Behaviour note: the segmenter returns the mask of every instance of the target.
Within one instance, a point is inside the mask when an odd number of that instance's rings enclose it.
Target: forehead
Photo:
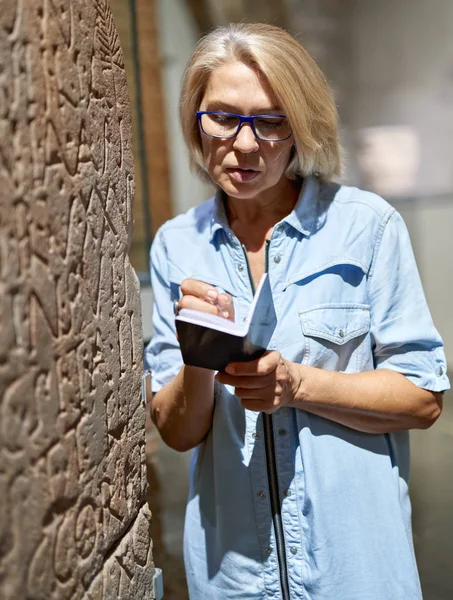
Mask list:
[[[260,112],[264,109],[278,108],[279,104],[275,95],[263,75],[240,62],[232,62],[222,65],[213,71],[209,78],[200,108],[204,110],[208,108],[215,109],[217,103],[221,109],[223,104],[240,112],[247,113]]]

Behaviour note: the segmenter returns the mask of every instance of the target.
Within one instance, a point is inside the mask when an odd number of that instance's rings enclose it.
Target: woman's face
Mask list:
[[[263,141],[256,138],[250,125],[246,123],[240,129],[236,137],[228,139],[210,137],[201,132],[202,146],[206,167],[213,181],[223,189],[228,196],[241,199],[254,199],[268,190],[273,192],[286,186],[288,181],[284,174],[289,162],[293,140],[292,134],[287,140],[275,142]],[[265,80],[253,70],[241,62],[223,64],[211,74],[199,111],[220,111],[240,114],[244,116],[266,114],[284,114],[275,96]]]

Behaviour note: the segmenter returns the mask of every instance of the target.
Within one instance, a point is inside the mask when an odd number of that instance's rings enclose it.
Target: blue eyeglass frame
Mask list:
[[[286,119],[286,115],[274,114],[265,115],[265,114],[246,116],[234,113],[230,113],[221,111],[197,111],[196,116],[199,122],[200,127],[203,132],[210,137],[221,139],[231,139],[237,136],[241,127],[245,123],[249,123],[256,138],[262,141],[277,142],[284,141],[290,138],[293,132],[291,131],[287,137],[279,139],[273,139],[275,140],[260,137],[256,132],[254,120],[258,118],[281,118]],[[239,118],[239,123],[236,131],[233,135],[225,136],[219,136],[210,134],[205,131],[202,124],[202,117],[204,114],[211,115],[219,115],[230,116]]]

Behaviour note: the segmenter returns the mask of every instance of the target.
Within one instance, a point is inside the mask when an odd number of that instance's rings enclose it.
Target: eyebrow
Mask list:
[[[237,114],[241,114],[236,107],[232,105],[222,101],[217,101],[213,100],[207,103],[206,111],[223,111]],[[253,108],[249,115],[260,115],[274,113],[280,113],[282,109],[277,106],[269,106],[265,107],[259,107]]]

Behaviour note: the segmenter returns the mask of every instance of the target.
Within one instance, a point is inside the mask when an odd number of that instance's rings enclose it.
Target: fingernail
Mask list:
[[[220,301],[224,304],[229,304],[230,302],[230,298],[229,296],[225,294],[221,294],[219,298]]]
[[[218,293],[214,290],[209,290],[207,293],[207,298],[214,301],[215,300],[217,299]]]
[[[230,374],[234,374],[235,372],[235,368],[232,366],[227,366],[225,370],[226,372]]]
[[[229,315],[228,311],[222,310],[222,315],[223,317],[228,318],[229,316]]]

